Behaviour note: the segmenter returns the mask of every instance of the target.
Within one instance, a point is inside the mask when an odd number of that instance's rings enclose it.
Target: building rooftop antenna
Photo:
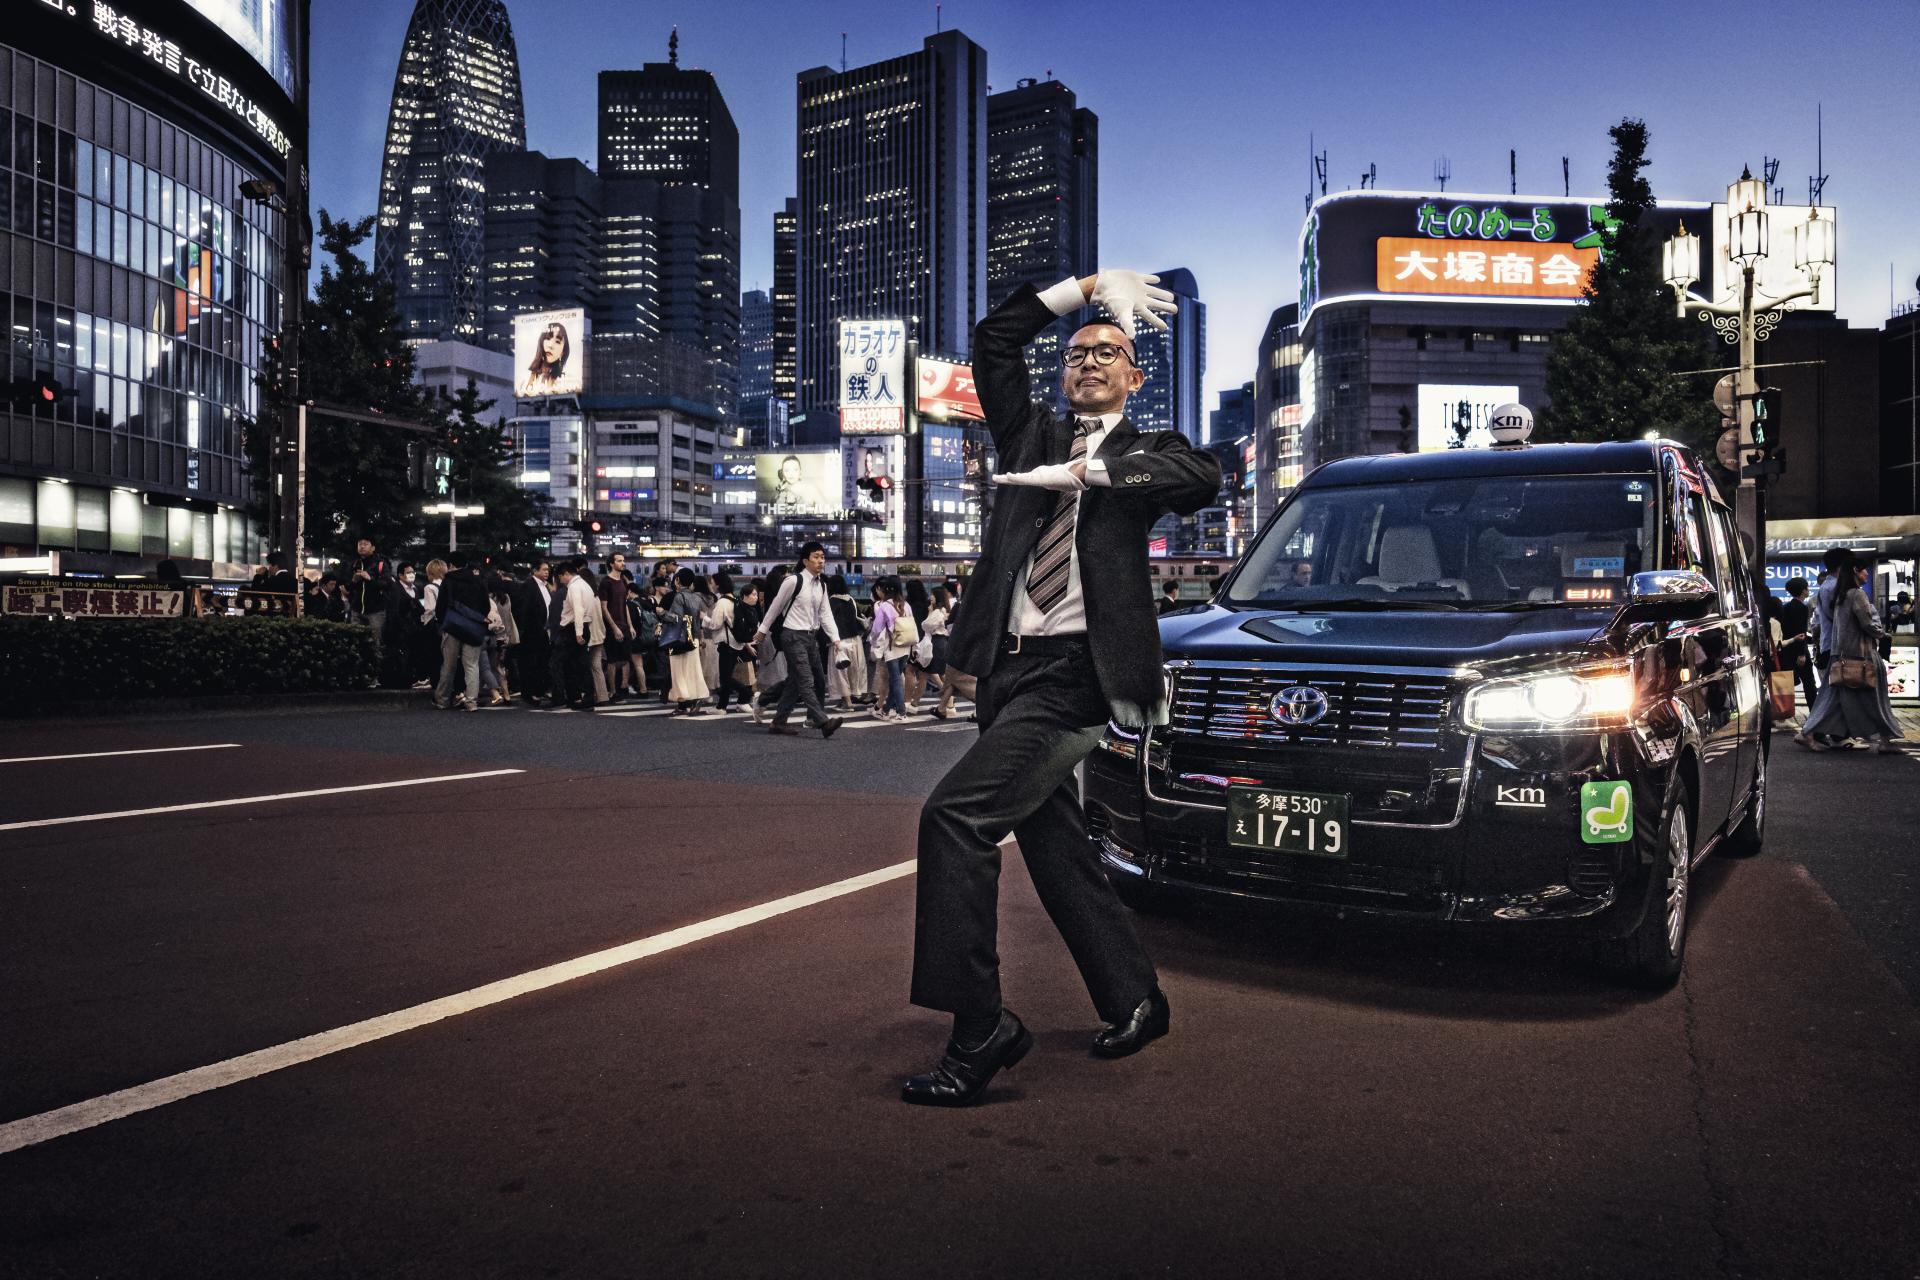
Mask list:
[[[1763,154],[1763,183],[1770,193],[1770,198],[1774,204],[1784,204],[1784,188],[1776,186],[1776,179],[1782,161],[1775,157],[1768,157]]]
[[[1821,203],[1828,177],[1824,170],[1823,155],[1823,104],[1816,103],[1816,159],[1815,174],[1809,177],[1809,204],[1817,206]]]
[[[942,4],[937,1],[935,6],[936,12],[936,34],[941,33],[943,29],[942,24],[943,19],[942,12]]]
[[[673,67],[678,67],[678,46],[677,25],[672,28],[668,44],[669,62]]]
[[[1452,176],[1450,162],[1445,155],[1438,157],[1434,166],[1434,178],[1440,190],[1445,191],[1447,182]]]
[[[1517,194],[1517,153],[1515,149],[1509,149],[1510,195]]]
[[[847,31],[841,32],[842,44],[842,50],[840,64],[841,72],[844,74],[847,68]]]

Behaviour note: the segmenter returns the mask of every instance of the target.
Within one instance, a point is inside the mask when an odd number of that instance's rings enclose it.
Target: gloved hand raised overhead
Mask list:
[[[1167,289],[1156,287],[1160,277],[1122,269],[1103,269],[1096,276],[1091,301],[1095,305],[1102,307],[1112,316],[1115,324],[1131,339],[1136,336],[1136,315],[1163,332],[1170,327],[1160,316],[1177,314],[1178,306],[1173,294]]]

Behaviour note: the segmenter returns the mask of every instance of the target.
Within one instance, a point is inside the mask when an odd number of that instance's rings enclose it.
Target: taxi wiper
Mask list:
[[[1555,600],[1514,600],[1480,602],[1464,606],[1469,611],[1497,612],[1524,611],[1539,609],[1555,609],[1573,607],[1609,607],[1603,602],[1571,602]]]

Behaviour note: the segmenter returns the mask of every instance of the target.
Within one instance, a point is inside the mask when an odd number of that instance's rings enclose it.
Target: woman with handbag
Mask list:
[[[873,588],[874,610],[869,635],[871,648],[876,664],[885,670],[887,682],[887,693],[883,705],[874,713],[875,719],[886,721],[903,721],[907,719],[904,678],[904,661],[920,638],[911,612],[901,604],[899,579],[889,576],[876,581]]]
[[[675,592],[666,614],[666,623],[661,632],[659,643],[668,656],[670,681],[669,700],[674,703],[676,715],[694,715],[710,695],[704,676],[701,652],[702,600],[696,589],[696,576],[691,569],[681,568],[675,576]]]
[[[1851,557],[1836,568],[1827,683],[1794,741],[1813,751],[1829,750],[1822,738],[1869,740],[1884,754],[1901,753],[1902,734],[1894,720],[1886,691],[1886,668],[1878,653],[1878,640],[1886,634],[1862,588],[1871,566]]]

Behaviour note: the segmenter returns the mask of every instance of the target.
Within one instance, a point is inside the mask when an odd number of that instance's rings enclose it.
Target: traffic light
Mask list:
[[[36,407],[49,407],[72,393],[59,383],[42,374],[29,377],[14,379],[8,385],[9,401],[12,408],[18,411],[26,411]]]
[[[1744,460],[1739,474],[1745,478],[1775,477],[1783,473],[1786,466],[1786,451],[1782,443],[1781,392],[1777,387],[1760,388],[1750,396],[1753,403],[1752,438],[1755,451]]]
[[[602,520],[591,518],[574,521],[572,526],[579,534],[584,546],[591,548],[596,540],[605,530],[605,526]]]

